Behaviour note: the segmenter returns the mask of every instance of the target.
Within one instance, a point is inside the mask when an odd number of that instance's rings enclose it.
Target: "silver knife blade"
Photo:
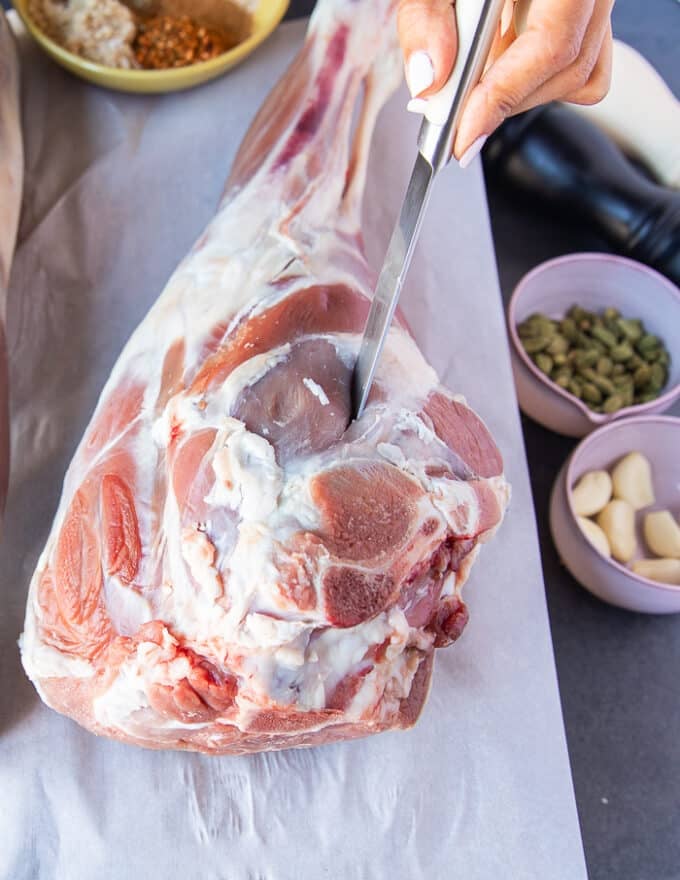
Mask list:
[[[363,337],[352,379],[352,419],[359,419],[365,407],[378,363],[394,314],[413,253],[430,193],[434,174],[433,168],[422,155],[418,153],[398,219],[392,234],[367,319]]]

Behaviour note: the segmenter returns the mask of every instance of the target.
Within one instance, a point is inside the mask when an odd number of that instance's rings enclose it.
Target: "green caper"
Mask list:
[[[603,326],[593,326],[591,333],[593,337],[602,343],[608,348],[611,349],[615,347],[618,341],[616,335]]]
[[[612,372],[613,368],[613,363],[611,359],[607,356],[603,356],[598,359],[596,366],[597,373],[603,376],[610,376]]]
[[[634,387],[634,379],[629,373],[625,373],[620,375],[614,376],[612,378],[612,382],[614,386],[618,389],[629,387]]]
[[[641,364],[635,371],[633,375],[634,387],[637,389],[641,389],[649,383],[652,375],[652,367],[646,364]]]
[[[624,407],[623,397],[619,394],[615,394],[608,397],[603,404],[603,413],[613,413]]]
[[[582,385],[576,378],[572,378],[569,383],[568,388],[571,394],[581,399],[582,393]]]
[[[540,336],[523,340],[522,341],[523,347],[528,354],[535,354],[544,350],[550,343],[550,338],[545,336]]]
[[[616,392],[616,387],[612,381],[607,377],[603,377],[596,373],[593,377],[593,384],[602,392],[608,396]]]
[[[661,344],[659,339],[656,335],[647,333],[645,334],[637,341],[636,346],[639,352],[644,356],[644,352],[660,348]]]
[[[610,356],[614,362],[626,362],[633,354],[633,350],[629,343],[625,342],[618,344],[610,350]]]
[[[553,361],[551,357],[544,353],[539,353],[535,355],[534,360],[538,368],[544,373],[549,376],[553,367]]]
[[[578,331],[575,321],[571,318],[567,317],[560,322],[559,327],[561,334],[570,342],[575,343],[577,339]]]
[[[638,319],[628,319],[618,318],[617,324],[623,336],[631,342],[636,342],[641,339],[643,332],[642,322]]]
[[[589,313],[578,305],[573,305],[567,312],[568,317],[569,317],[575,321],[578,321],[584,318],[587,318]]]
[[[562,335],[558,332],[556,332],[551,341],[547,349],[548,353],[553,356],[560,354],[565,354],[569,349],[569,341]]]
[[[578,370],[591,367],[595,365],[599,359],[599,355],[597,351],[593,349],[583,350],[575,357],[575,364]]]
[[[658,363],[653,363],[650,368],[649,390],[660,391],[666,383],[667,375],[665,367]]]
[[[583,384],[582,395],[583,400],[589,403],[598,404],[602,402],[602,395],[599,389],[592,383],[587,382]]]

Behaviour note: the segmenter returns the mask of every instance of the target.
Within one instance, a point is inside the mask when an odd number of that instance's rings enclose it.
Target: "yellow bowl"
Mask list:
[[[217,77],[240,62],[271,34],[282,19],[289,5],[289,0],[260,0],[252,17],[252,30],[250,36],[230,50],[212,59],[184,67],[165,70],[134,70],[113,68],[89,61],[63,48],[48,37],[33,23],[26,11],[27,0],[12,0],[14,6],[28,30],[44,51],[59,64],[74,74],[97,85],[126,92],[147,93],[163,93],[187,89]]]

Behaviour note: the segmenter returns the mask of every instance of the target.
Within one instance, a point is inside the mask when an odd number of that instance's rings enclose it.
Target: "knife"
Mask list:
[[[458,53],[451,75],[440,91],[424,100],[424,117],[418,136],[418,152],[398,219],[392,234],[369,312],[352,378],[352,419],[359,419],[366,405],[378,362],[392,321],[402,287],[413,253],[435,176],[446,164],[450,158],[462,110],[468,95],[481,77],[500,18],[504,0],[457,0],[455,7],[458,31]]]

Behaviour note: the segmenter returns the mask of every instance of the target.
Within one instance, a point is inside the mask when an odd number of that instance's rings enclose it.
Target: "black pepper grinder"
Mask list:
[[[553,216],[565,217],[590,228],[606,240],[613,250],[654,267],[680,286],[680,191],[655,184],[637,167],[631,163],[611,139],[583,117],[560,104],[551,104],[508,119],[488,140],[484,150],[484,166],[488,179],[547,211]]]

